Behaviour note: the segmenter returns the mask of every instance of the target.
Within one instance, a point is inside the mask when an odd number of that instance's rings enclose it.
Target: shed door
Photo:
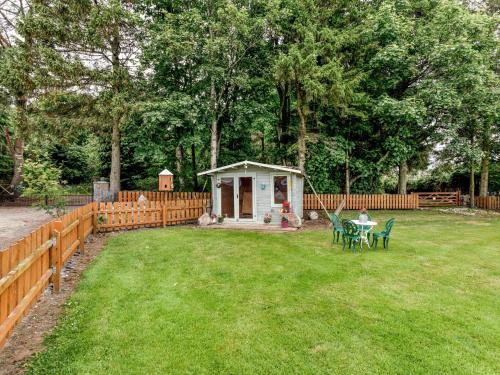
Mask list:
[[[220,179],[221,203],[221,215],[227,218],[235,218],[235,211],[234,198],[235,194],[234,187],[234,177],[224,177]]]
[[[253,220],[254,216],[254,210],[253,203],[254,199],[253,194],[253,177],[239,177],[239,189],[238,198],[239,218],[242,219],[248,219]]]

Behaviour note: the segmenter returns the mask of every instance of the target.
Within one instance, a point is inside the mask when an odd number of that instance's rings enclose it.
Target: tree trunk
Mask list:
[[[176,158],[176,170],[178,178],[179,184],[179,191],[183,191],[184,189],[184,179],[182,175],[183,153],[184,155],[183,149],[181,145],[177,145],[175,152]]]
[[[217,121],[214,119],[211,126],[211,130],[210,151],[210,165],[211,169],[213,169],[217,168],[217,160],[218,152],[217,148],[218,144],[218,134]]]
[[[474,208],[475,206],[475,182],[474,163],[470,161],[469,171],[470,175],[469,176],[469,188],[470,204],[469,202],[470,208]]]
[[[28,124],[27,113],[27,99],[25,95],[21,95],[16,98],[17,127],[16,127],[15,138],[10,150],[13,163],[13,172],[9,187],[12,191],[16,192],[18,186],[21,182],[23,178],[24,152],[25,141],[23,135],[27,133]],[[8,137],[8,129],[6,129],[6,137]],[[7,143],[11,143],[9,139]]]
[[[479,196],[480,196],[484,197],[488,195],[489,175],[490,153],[486,152],[481,161],[481,174],[480,179]]]
[[[350,189],[351,183],[350,178],[350,174],[349,155],[347,151],[346,154],[345,173],[345,194],[348,195],[350,194]]]
[[[118,113],[113,114],[112,123],[111,161],[110,182],[110,193],[115,195],[121,190],[121,156],[120,145],[121,141],[119,125],[120,125],[121,115]],[[121,93],[122,83],[120,76],[120,45],[119,30],[116,25],[113,29],[113,35],[111,41],[112,62],[113,74],[113,93],[117,96]]]
[[[192,173],[193,185],[194,191],[198,191],[199,188],[198,183],[197,173],[196,154],[196,149],[194,143],[191,146],[191,157]]]
[[[110,192],[114,195],[120,191],[121,187],[121,167],[120,134],[119,125],[120,119],[116,114],[112,121],[112,140],[111,161],[110,184]]]
[[[398,190],[398,194],[407,194],[407,190],[408,172],[408,165],[406,160],[399,163],[399,173]]]
[[[297,106],[297,112],[300,120],[300,124],[298,140],[298,164],[299,170],[303,173],[305,173],[306,148],[306,119],[304,114],[302,110],[302,102],[301,91],[298,83],[296,86]]]
[[[217,99],[216,94],[215,83],[212,78],[211,85],[211,103],[213,114],[213,118],[211,126],[210,154],[210,165],[211,169],[217,168],[218,150],[218,137],[219,139],[218,130],[218,120]]]
[[[12,191],[16,192],[18,186],[21,182],[23,178],[24,153],[24,140],[20,136],[15,139],[14,144],[13,150],[14,152],[12,156],[13,164],[13,174],[9,186]]]

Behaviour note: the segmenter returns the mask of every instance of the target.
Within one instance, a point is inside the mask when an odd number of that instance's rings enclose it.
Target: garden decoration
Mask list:
[[[378,244],[378,239],[381,238],[383,239],[383,244],[384,248],[388,248],[388,247],[390,236],[391,231],[394,224],[395,220],[393,217],[386,222],[384,230],[381,232],[374,232],[373,235],[372,247],[374,243],[376,248]]]
[[[368,241],[370,240],[370,231],[371,227],[362,225],[363,224],[367,223],[368,221],[372,221],[372,219],[368,212],[367,212],[366,208],[362,208],[360,211],[358,218],[360,229],[362,231],[366,232],[366,236]]]
[[[342,225],[344,229],[344,232],[342,237],[343,241],[343,249],[344,251],[345,247],[347,243],[350,249],[352,245],[353,252],[357,251],[356,250],[356,244],[361,241],[360,233],[358,227],[350,221],[348,220],[343,220]]]
[[[287,215],[287,213],[282,213],[281,216],[281,227],[283,228],[287,228],[289,227],[289,223]]]
[[[267,224],[271,223],[272,219],[272,215],[269,213],[265,213],[263,220],[265,224]]]
[[[344,236],[344,229],[341,222],[339,218],[336,214],[332,213],[331,215],[330,213],[330,219],[332,223],[333,227],[333,239],[332,243],[339,242],[339,239],[340,235]]]

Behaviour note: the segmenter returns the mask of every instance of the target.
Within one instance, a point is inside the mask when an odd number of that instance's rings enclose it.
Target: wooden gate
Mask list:
[[[460,192],[418,192],[414,194],[418,195],[419,207],[443,207],[460,206]]]

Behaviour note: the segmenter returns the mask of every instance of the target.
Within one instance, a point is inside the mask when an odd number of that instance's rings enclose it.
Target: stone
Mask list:
[[[142,196],[142,193],[138,199],[138,203],[141,205],[146,205],[148,203],[148,199],[143,195]]]
[[[302,221],[300,217],[296,214],[294,213],[287,214],[287,215],[289,223],[289,226],[293,228],[300,228],[302,225]]]
[[[199,226],[207,226],[211,224],[212,223],[212,219],[208,213],[204,213],[203,215],[199,217],[198,222]]]
[[[308,215],[309,219],[312,220],[318,220],[319,216],[318,212],[314,211],[310,211]]]

